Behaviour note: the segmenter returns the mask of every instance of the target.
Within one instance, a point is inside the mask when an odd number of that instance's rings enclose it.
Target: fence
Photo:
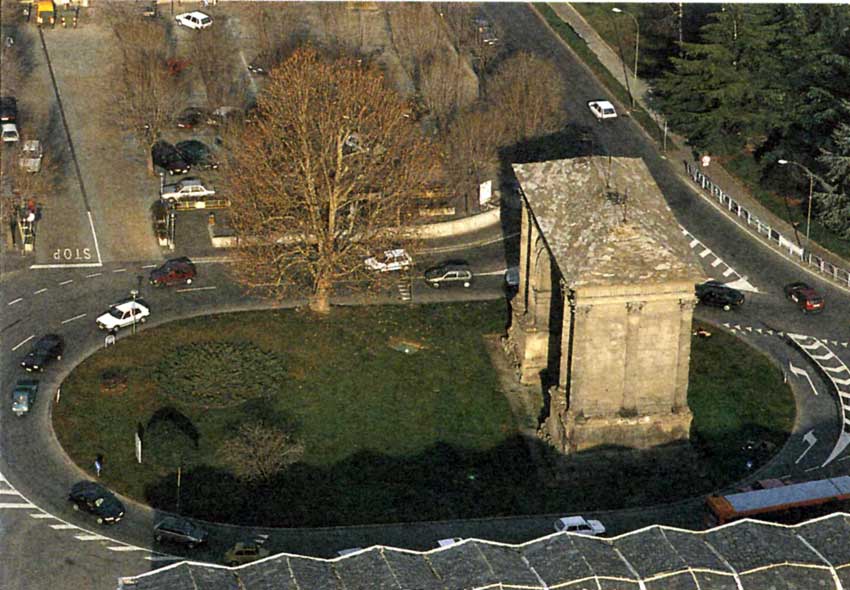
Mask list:
[[[801,262],[815,269],[825,277],[845,287],[850,288],[850,271],[838,267],[800,246],[798,238],[795,234],[794,240],[790,240],[769,224],[762,221],[727,194],[708,177],[702,173],[697,165],[684,161],[688,176],[714,198],[742,223],[775,246],[790,258]]]

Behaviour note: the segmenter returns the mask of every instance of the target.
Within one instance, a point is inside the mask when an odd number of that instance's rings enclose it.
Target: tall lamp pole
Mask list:
[[[629,16],[633,19],[635,25],[636,31],[635,54],[635,62],[634,64],[633,75],[636,83],[637,82],[638,76],[638,67],[639,45],[639,23],[636,17],[632,14],[622,10],[622,9],[615,7],[611,11],[618,14],[625,14]]]
[[[779,159],[777,162],[781,165],[794,165],[800,168],[806,172],[809,178],[809,192],[807,210],[807,217],[805,249],[807,248],[809,243],[810,229],[813,195],[813,182],[816,177],[824,187],[831,191],[832,187],[821,178],[813,173],[809,168],[797,162],[783,159]]]

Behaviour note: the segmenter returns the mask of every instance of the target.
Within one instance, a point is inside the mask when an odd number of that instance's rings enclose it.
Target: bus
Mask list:
[[[709,495],[706,501],[710,514],[709,525],[721,525],[734,520],[747,517],[759,517],[768,519],[772,516],[777,516],[803,508],[835,502],[842,502],[850,500],[850,475],[831,478],[724,495]]]

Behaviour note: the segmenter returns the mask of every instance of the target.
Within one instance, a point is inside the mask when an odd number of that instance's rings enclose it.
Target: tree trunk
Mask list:
[[[317,281],[317,282],[315,291],[309,299],[309,307],[312,312],[319,314],[328,314],[330,311],[330,303],[329,299],[331,290],[330,285],[326,279],[322,278]]]

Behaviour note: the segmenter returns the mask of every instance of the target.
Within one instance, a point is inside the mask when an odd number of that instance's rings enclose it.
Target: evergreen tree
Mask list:
[[[831,230],[845,239],[850,239],[850,124],[843,122],[838,124],[831,136],[831,149],[824,150],[818,161],[827,169],[826,178],[833,186],[834,190],[827,192],[816,192],[813,203],[817,217]],[[850,113],[850,103],[844,101],[842,113]]]

